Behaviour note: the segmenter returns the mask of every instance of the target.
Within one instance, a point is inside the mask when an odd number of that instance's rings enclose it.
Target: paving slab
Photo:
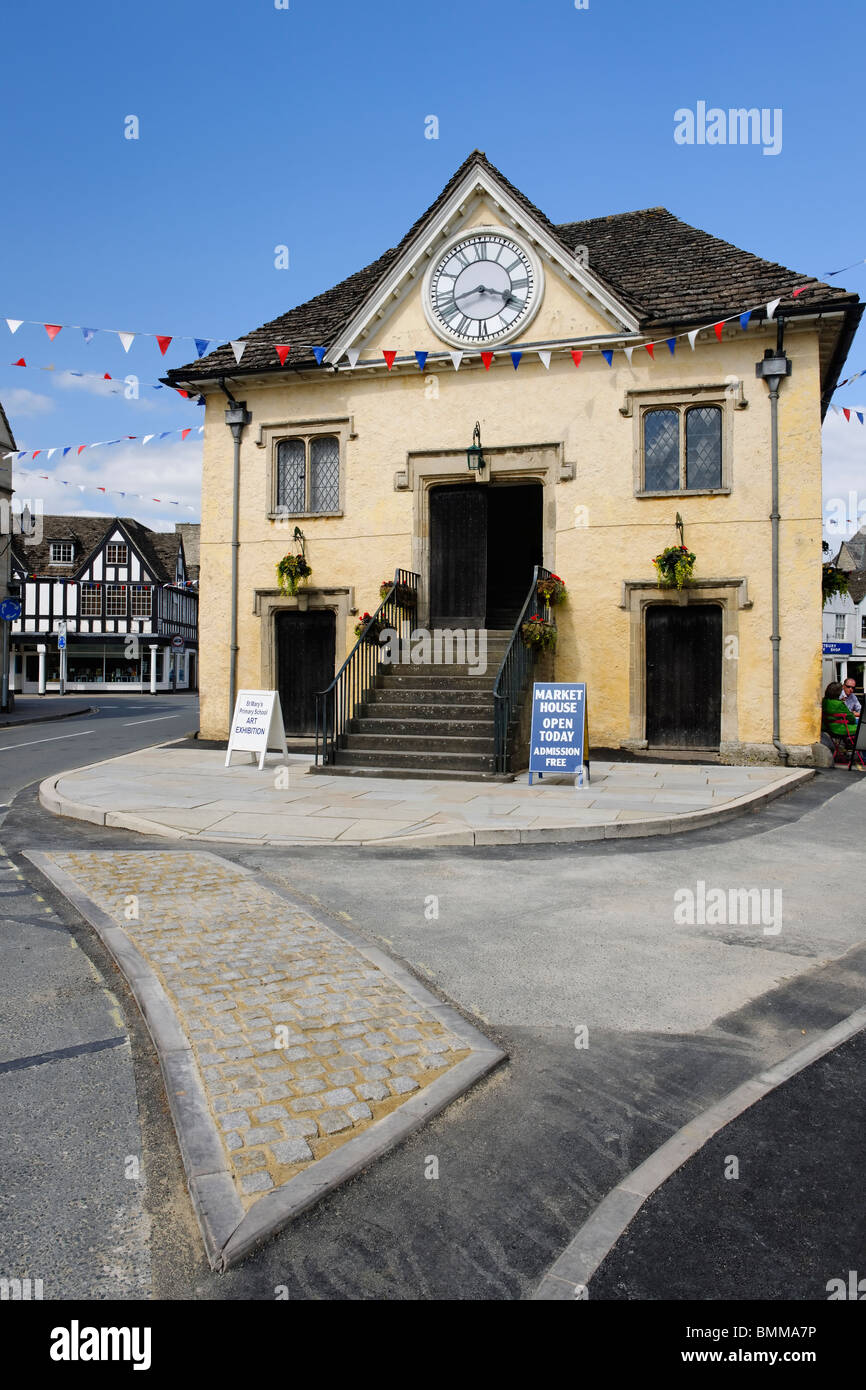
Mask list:
[[[777,796],[794,790],[815,775],[811,769],[766,768],[671,764],[598,763],[591,781],[579,788],[559,775],[529,787],[527,773],[506,784],[386,778],[349,778],[317,775],[309,755],[269,755],[263,769],[248,764],[225,768],[222,752],[164,744],[47,779],[40,788],[40,802],[56,814],[154,835],[215,843],[396,845],[515,844],[528,832],[528,842],[592,839],[634,835],[672,834],[759,809]]]
[[[265,887],[253,872],[205,851],[32,852],[29,857],[97,930],[132,987],[156,1046],[192,1200],[212,1269],[226,1269],[284,1224],[401,1140],[505,1059],[503,1052],[377,948],[362,944],[349,930],[324,923],[281,887]]]

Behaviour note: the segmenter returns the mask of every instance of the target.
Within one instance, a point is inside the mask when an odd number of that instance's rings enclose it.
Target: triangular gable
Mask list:
[[[488,200],[507,224],[529,241],[550,267],[554,268],[614,332],[637,332],[640,323],[633,311],[577,258],[548,221],[484,159],[474,159],[446,198],[438,200],[402,243],[397,256],[342,329],[326,354],[326,361],[335,365],[350,346],[360,346],[375,324],[377,340],[385,318],[403,297],[416,288],[430,260],[440,245],[470,222],[479,201]]]
[[[127,545],[131,554],[135,553],[144,572],[150,575],[152,582],[161,583],[163,580],[153,559],[146,554],[141,546],[134,540],[130,531],[120,518],[111,521],[101,539],[92,549],[87,557],[74,574],[75,580],[80,580],[92,566],[97,556],[104,551],[108,544],[116,541]]]

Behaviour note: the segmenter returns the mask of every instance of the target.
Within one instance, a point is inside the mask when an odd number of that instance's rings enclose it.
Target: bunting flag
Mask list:
[[[579,367],[581,363],[584,351],[572,349],[571,353],[575,367]]]
[[[391,372],[396,356],[396,350],[383,350],[382,354],[386,363],[388,371]]]
[[[23,321],[6,318],[6,321],[10,331],[14,335],[19,327],[20,327]]]
[[[671,337],[666,340],[671,356],[675,356],[676,346],[676,337]]]
[[[612,366],[613,350],[602,350],[601,354],[606,361],[609,367]]]
[[[161,355],[165,356],[167,350],[172,340],[172,336],[156,335],[156,340],[160,350]]]
[[[745,331],[748,329],[749,322],[751,318],[751,311],[746,311],[739,316],[739,319],[742,330]]]
[[[419,369],[422,373],[424,370],[429,353],[426,351],[417,351],[416,349],[415,354]]]
[[[290,351],[290,345],[275,345],[275,351],[279,359],[281,367],[285,365],[286,359]]]
[[[125,352],[128,353],[136,335],[134,333],[117,331],[118,338]]]
[[[485,368],[485,370],[489,371],[491,365],[495,354],[491,351],[481,351],[481,358]]]
[[[85,345],[89,344],[95,336],[98,330],[91,328],[83,327],[81,331],[84,339]]]
[[[719,321],[713,325],[715,335],[718,341],[722,341],[722,336],[724,324],[724,321]]]
[[[518,370],[519,364],[523,354],[521,351],[511,351],[510,355],[515,372]]]
[[[356,368],[360,355],[360,348],[354,347],[347,350],[346,356],[348,357],[350,368]]]
[[[634,351],[634,346],[628,346],[623,349],[629,365],[630,367],[632,364],[632,359]]]
[[[55,446],[49,450],[42,448],[35,450],[18,450],[5,453],[4,458],[18,462],[29,455],[35,460],[38,455],[45,453],[47,458],[60,449],[64,458],[74,447],[78,456],[87,448],[106,447],[137,440],[139,436],[128,435],[117,439],[84,443],[77,446]],[[194,427],[181,427],[177,429],[163,431],[159,436],[160,441],[174,434],[180,434],[182,443],[191,433],[202,434],[204,429],[204,424]],[[156,436],[149,434],[141,439],[142,446]]]
[[[464,355],[462,350],[453,350],[449,352],[455,372],[459,370]]]
[[[49,339],[53,341],[56,336],[61,332],[62,325],[50,324],[45,323],[44,327]]]
[[[863,370],[846,379],[838,383],[837,390],[846,385],[858,379],[866,374],[866,369]]]
[[[687,335],[692,351],[695,351],[696,347],[696,339],[700,330],[695,330],[689,331]]]
[[[772,319],[781,300],[780,296],[768,302],[766,306],[767,318]]]
[[[866,412],[852,408],[842,407],[835,405],[831,405],[830,409],[835,416],[840,419],[844,419],[847,423],[851,423],[852,414],[857,420],[862,426],[866,418]]]
[[[231,347],[235,358],[236,364],[239,364],[243,355],[246,346],[246,342],[242,340],[235,340],[230,342]]]
[[[326,347],[320,346],[312,346],[312,351],[318,365],[321,366],[327,350]]]
[[[838,270],[824,273],[826,277],[834,276],[861,265],[866,264],[866,257]]]
[[[650,343],[645,345],[646,350],[652,359],[654,360],[654,351],[655,343]]]
[[[538,356],[546,370],[549,370],[552,355],[551,350],[543,349],[538,349]]]
[[[210,340],[206,339],[195,338],[194,341],[198,358],[204,356],[208,349]]]

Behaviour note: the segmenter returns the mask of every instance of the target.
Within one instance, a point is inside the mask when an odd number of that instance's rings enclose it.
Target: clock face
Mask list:
[[[540,273],[529,253],[508,236],[482,230],[475,234],[462,237],[443,254],[430,275],[425,304],[430,321],[440,336],[460,345],[479,345],[495,343],[513,337],[530,321],[539,301]]]

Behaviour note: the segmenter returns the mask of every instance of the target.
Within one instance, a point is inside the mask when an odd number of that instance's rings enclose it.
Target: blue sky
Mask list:
[[[4,20],[5,99],[0,117],[4,219],[0,263],[0,316],[179,335],[239,336],[370,262],[401,237],[471,150],[478,146],[555,222],[664,204],[684,220],[796,270],[817,275],[866,257],[863,180],[860,173],[862,7],[849,0],[824,10],[798,0],[780,7],[733,0],[723,6],[595,0],[579,11],[572,0],[439,0],[431,6],[410,0],[293,0],[282,10],[271,0],[150,1],[140,8],[93,0],[82,6],[48,1],[9,9]],[[0,321],[0,392],[21,449],[161,432],[201,423],[201,411],[172,395],[142,387],[138,402],[107,394],[108,387],[59,377],[61,368],[157,381],[163,370],[193,357],[192,344],[173,342],[164,360],[152,339],[137,340],[126,356],[115,337],[100,334],[86,347],[80,334],[65,329],[52,344],[42,328],[22,326],[13,338]],[[27,478],[18,491],[45,498],[45,510],[133,511],[151,525],[198,518],[199,437],[185,443],[107,448],[46,465],[60,477],[181,501],[183,506],[110,500]],[[674,111],[707,106],[782,108],[782,150],[768,157],[756,146],[680,146],[673,141]],[[825,494],[865,493],[866,428],[830,417],[825,427]],[[866,367],[866,331],[860,330],[843,376]],[[866,263],[832,282],[866,294]],[[865,378],[837,395],[838,404],[864,406]],[[274,247],[289,246],[289,270],[274,267]],[[139,117],[140,139],[123,138],[128,115]],[[429,114],[439,118],[439,140],[423,135]],[[20,356],[55,373],[10,366]]]

